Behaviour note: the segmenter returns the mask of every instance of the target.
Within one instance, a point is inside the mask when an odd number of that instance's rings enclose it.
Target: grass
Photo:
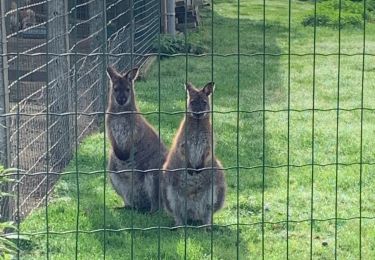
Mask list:
[[[360,159],[361,113],[362,55],[341,56],[340,76],[338,80],[338,55],[316,55],[315,80],[313,82],[313,55],[291,55],[290,60],[290,86],[288,82],[288,55],[266,55],[264,64],[262,55],[241,55],[238,74],[238,56],[215,57],[211,68],[211,57],[176,57],[162,60],[160,67],[161,111],[183,111],[185,106],[183,83],[186,79],[200,86],[210,81],[212,71],[216,87],[213,110],[226,113],[215,113],[213,118],[216,140],[216,154],[229,169],[226,173],[228,191],[225,208],[214,216],[214,223],[226,226],[214,228],[211,244],[211,233],[191,228],[174,231],[154,229],[129,231],[131,227],[143,228],[172,225],[174,221],[163,213],[152,216],[114,208],[121,205],[121,200],[116,196],[103,174],[103,132],[89,137],[81,144],[77,158],[79,171],[99,171],[94,174],[66,175],[60,179],[48,204],[49,256],[54,259],[73,259],[77,251],[79,259],[98,259],[103,257],[104,247],[107,259],[158,259],[182,259],[233,259],[237,256],[242,259],[270,259],[285,258],[289,254],[290,259],[331,259],[336,255],[342,259],[359,259],[361,238],[363,259],[375,259],[375,179],[374,175],[375,115],[374,110],[363,110],[363,123],[362,214],[363,218],[360,232]],[[239,46],[241,54],[263,53],[263,0],[241,0]],[[214,52],[222,54],[237,53],[237,1],[216,0],[214,7]],[[288,1],[266,0],[266,53],[288,54]],[[312,10],[313,3],[292,0],[291,5],[291,52],[295,54],[312,54],[314,50],[314,29],[300,25],[304,15]],[[29,216],[21,225],[21,233],[43,233],[33,235],[33,244],[23,245],[25,259],[38,259],[47,257],[46,208],[41,208]],[[136,84],[138,102],[143,112],[158,112],[158,67],[156,63],[147,78]],[[361,54],[363,46],[363,30],[348,26],[341,31],[341,53]],[[338,52],[338,30],[330,28],[316,28],[316,53],[325,54]],[[364,107],[374,109],[375,85],[375,57],[369,55],[365,57]],[[198,31],[189,33],[188,40],[211,47],[211,11],[203,10],[203,24]],[[162,115],[160,116],[161,136],[169,146],[183,115]],[[375,53],[375,25],[367,23],[366,53]],[[157,127],[159,115],[153,114],[146,117]],[[290,120],[288,137],[288,87],[290,87]],[[338,142],[336,142],[337,124],[337,105],[344,110],[339,111]],[[236,113],[238,89],[240,110],[253,113]],[[66,171],[75,171],[74,159]],[[105,228],[118,231],[103,232],[105,211]],[[77,225],[81,233],[63,233],[76,230]],[[263,102],[266,109],[263,126]],[[289,206],[289,221],[287,225],[287,206]],[[237,164],[237,132],[239,140]],[[319,110],[312,113],[313,105]],[[315,89],[315,99],[313,104],[313,89]],[[340,89],[338,105],[338,82]],[[311,216],[318,220],[310,222]],[[262,219],[265,223],[262,233]],[[288,142],[290,150],[288,158]]]

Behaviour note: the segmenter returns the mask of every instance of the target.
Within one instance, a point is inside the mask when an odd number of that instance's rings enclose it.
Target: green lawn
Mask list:
[[[213,121],[216,139],[216,154],[226,168],[228,190],[225,208],[214,216],[214,223],[226,226],[214,228],[213,233],[190,228],[174,231],[146,228],[173,225],[173,220],[164,214],[147,215],[125,210],[115,210],[122,203],[103,176],[103,132],[88,137],[79,148],[78,169],[85,172],[98,171],[93,174],[67,175],[61,178],[48,205],[49,252],[51,259],[73,259],[78,244],[78,259],[101,259],[105,248],[107,259],[128,259],[132,256],[137,259],[182,259],[186,255],[186,259],[235,259],[237,255],[242,259],[261,259],[263,251],[265,259],[286,259],[288,245],[290,259],[308,259],[311,253],[314,259],[333,259],[336,252],[339,259],[359,259],[360,239],[362,240],[362,259],[375,259],[375,149],[375,110],[364,110],[363,117],[362,217],[364,217],[360,232],[360,165],[361,103],[362,55],[341,56],[340,88],[339,103],[340,109],[338,129],[338,145],[336,141],[338,84],[338,56],[316,55],[315,82],[313,80],[313,55],[290,56],[290,85],[288,83],[288,55],[266,55],[265,60],[265,73],[263,78],[263,55],[241,55],[238,69],[238,56],[215,56],[213,60],[213,75],[216,86],[214,97],[214,110],[228,113],[215,113]],[[162,60],[160,68],[161,111],[172,112],[185,110],[183,83],[185,80],[186,59],[182,56]],[[263,53],[263,0],[241,0],[239,45],[241,54]],[[214,0],[214,53],[237,54],[237,1]],[[266,0],[266,53],[288,53],[288,0]],[[291,52],[295,54],[314,53],[314,28],[301,26],[302,16],[313,8],[313,3],[292,0]],[[21,233],[42,232],[33,236],[33,243],[22,246],[24,259],[45,258],[47,245],[45,208],[41,208],[28,217],[21,225]],[[158,112],[158,67],[156,62],[146,79],[136,83],[138,102],[143,112]],[[198,86],[211,80],[212,65],[210,56],[202,57],[189,57],[187,64],[187,78]],[[363,29],[347,27],[341,31],[341,53],[358,54],[362,52],[363,40]],[[338,30],[318,27],[316,37],[316,53],[325,54],[338,52]],[[374,109],[375,87],[375,55],[365,57],[364,107]],[[198,31],[189,33],[188,39],[211,47],[211,11],[207,9],[202,12],[203,24]],[[162,139],[169,145],[182,118],[182,114],[162,114],[160,122]],[[367,24],[366,49],[367,53],[375,53],[375,24]],[[240,111],[253,111],[239,113],[239,127],[237,131],[237,102],[238,88]],[[146,117],[157,127],[158,113]],[[315,83],[315,123],[313,128],[313,88]],[[288,90],[290,86],[290,116],[288,137]],[[75,171],[74,159],[66,171]],[[263,100],[266,110],[264,128],[263,123]],[[104,211],[107,231],[104,238]],[[287,205],[289,205],[289,225],[287,225]],[[238,159],[237,163],[237,133],[239,137]],[[77,224],[82,233],[74,234]],[[314,152],[311,146],[314,128]],[[143,230],[128,231],[132,226]],[[262,218],[266,222],[262,233]],[[311,224],[311,213],[316,221]],[[288,140],[290,150],[288,167]]]

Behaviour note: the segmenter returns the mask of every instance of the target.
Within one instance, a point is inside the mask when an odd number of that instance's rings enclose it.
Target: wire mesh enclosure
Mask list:
[[[17,259],[105,259],[334,259],[375,259],[375,155],[374,151],[375,117],[375,0],[334,0],[314,1],[292,0],[214,0],[208,1],[100,0],[1,0],[0,144],[0,164],[16,170],[5,175],[15,181],[9,186],[3,185],[2,190],[14,194],[13,198],[1,200],[1,219],[15,221],[18,229],[10,234],[17,244]],[[209,150],[211,179],[206,182],[213,182],[218,165],[225,172],[226,192],[224,208],[214,214],[214,184],[207,191],[211,197],[209,224],[187,222],[187,203],[185,199],[185,222],[179,226],[163,211],[162,190],[159,195],[159,212],[146,213],[122,206],[123,201],[110,183],[109,157],[114,153],[108,140],[107,109],[111,85],[107,71],[109,64],[121,73],[139,66],[142,75],[134,82],[136,109],[129,114],[141,114],[153,127],[168,148],[175,146],[173,140],[181,121],[190,114],[189,82],[201,87],[210,85],[209,102],[209,137],[198,141],[212,144]],[[159,169],[131,169],[131,177],[156,170],[161,181],[164,171]],[[191,165],[186,160],[181,174],[185,180],[189,177]],[[194,193],[187,198],[193,200],[198,195]],[[221,162],[214,166],[214,156]]]
[[[1,93],[9,93],[8,113],[18,114],[9,118],[9,165],[21,170],[20,184],[15,185],[11,191],[19,193],[19,205],[2,209],[11,211],[2,213],[22,218],[43,202],[46,188],[49,192],[58,177],[57,173],[63,169],[72,157],[72,153],[77,141],[98,128],[98,116],[89,114],[99,111],[103,111],[102,88],[107,82],[102,73],[105,60],[97,53],[104,53],[108,48],[108,53],[121,55],[111,57],[110,62],[122,70],[129,67],[131,63],[138,66],[142,64],[153,46],[153,42],[159,31],[158,1],[134,1],[134,18],[132,23],[130,19],[130,7],[128,1],[107,1],[103,7],[103,1],[40,1],[5,1],[4,20],[6,29],[3,33],[3,43],[7,43],[7,67],[2,68],[8,74],[7,91]],[[78,106],[78,140],[75,139],[73,109],[76,102]],[[129,52],[130,48],[144,56],[136,56],[132,62],[129,56],[120,54]],[[47,177],[44,173],[48,170],[51,175],[47,185]]]

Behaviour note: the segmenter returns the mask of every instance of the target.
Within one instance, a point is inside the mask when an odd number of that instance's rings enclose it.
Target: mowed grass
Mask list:
[[[103,172],[105,161],[103,132],[89,137],[80,145],[76,165],[74,159],[66,170],[75,172],[76,168],[83,173],[66,175],[60,178],[48,205],[48,243],[46,232],[47,224],[46,211],[43,207],[32,214],[21,224],[21,233],[40,233],[32,236],[33,243],[24,246],[23,259],[46,259],[47,245],[51,259],[73,259],[77,255],[79,259],[101,259],[105,255],[107,259],[180,259],[185,257],[189,259],[254,259],[281,259],[288,256],[292,259],[332,259],[336,255],[342,259],[358,259],[361,255],[363,259],[375,259],[375,149],[375,106],[375,56],[365,55],[363,94],[363,117],[361,121],[362,68],[363,32],[361,28],[344,28],[341,32],[341,54],[340,63],[340,74],[338,57],[339,47],[338,30],[327,28],[317,28],[315,43],[317,53],[314,66],[314,29],[301,26],[302,16],[314,7],[312,3],[291,1],[291,54],[289,70],[288,49],[288,1],[266,0],[265,52],[273,55],[257,55],[263,52],[263,1],[241,0],[239,38],[237,19],[237,1],[216,0],[214,6],[214,53],[229,55],[212,57],[175,57],[161,60],[159,73],[157,62],[145,80],[136,83],[137,99],[142,112],[156,112],[160,110],[166,112],[185,111],[185,94],[182,83],[187,80],[201,86],[212,79],[217,83],[213,99],[214,114],[213,122],[216,139],[216,154],[226,168],[228,190],[225,208],[214,216],[214,233],[192,228],[173,231],[156,227],[173,226],[173,220],[164,213],[150,215],[114,208],[122,205],[121,199],[115,194]],[[158,130],[169,147],[183,114],[160,114],[146,116]],[[197,31],[188,33],[188,40],[211,46],[211,10],[203,9],[203,24]],[[375,24],[366,24],[366,53],[375,53]],[[241,57],[236,55],[239,42]],[[76,236],[77,227],[81,232]]]

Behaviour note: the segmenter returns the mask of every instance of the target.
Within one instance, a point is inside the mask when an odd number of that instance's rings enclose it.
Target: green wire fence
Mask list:
[[[316,224],[323,222],[333,222],[334,246],[330,257],[337,259],[343,251],[338,241],[341,222],[358,221],[358,230],[355,236],[358,241],[357,255],[357,259],[371,259],[375,254],[375,240],[364,240],[363,222],[374,220],[375,214],[363,214],[363,185],[373,185],[364,182],[365,167],[375,166],[374,158],[369,158],[365,141],[365,113],[373,113],[375,108],[366,105],[366,86],[367,64],[367,59],[372,59],[375,54],[367,52],[366,36],[369,13],[367,0],[361,1],[362,18],[361,26],[355,28],[362,31],[362,51],[354,53],[342,51],[343,11],[346,0],[337,0],[337,53],[318,52],[318,32],[320,24],[319,7],[320,1],[313,1],[312,52],[293,52],[293,6],[302,3],[298,1],[288,0],[284,1],[287,8],[287,23],[284,31],[286,52],[270,52],[267,39],[269,26],[276,26],[268,22],[267,10],[270,1],[230,1],[235,10],[228,9],[235,21],[235,46],[231,46],[234,52],[222,52],[217,46],[216,29],[223,24],[216,23],[217,3],[213,0],[209,4],[198,1],[184,1],[184,24],[176,38],[183,36],[184,51],[175,53],[162,53],[162,39],[168,31],[166,19],[172,14],[166,12],[169,1],[143,0],[25,0],[9,1],[1,0],[1,34],[0,147],[0,161],[4,166],[18,168],[17,172],[6,175],[16,180],[16,184],[1,188],[15,195],[14,199],[1,201],[1,219],[15,220],[17,227],[18,258],[29,258],[22,250],[22,236],[27,235],[32,239],[39,236],[45,236],[43,258],[56,258],[50,248],[52,236],[74,235],[74,259],[81,259],[80,244],[83,235],[100,234],[103,252],[95,258],[106,258],[112,247],[107,241],[114,234],[130,233],[130,249],[129,258],[136,259],[138,254],[135,247],[138,232],[156,231],[157,235],[152,237],[157,245],[156,259],[167,258],[161,242],[172,227],[164,225],[166,216],[160,214],[148,217],[157,219],[157,225],[138,227],[135,221],[138,216],[132,209],[125,226],[108,227],[109,219],[113,217],[108,215],[107,140],[103,137],[102,152],[104,158],[102,167],[91,171],[82,170],[78,154],[80,146],[87,136],[100,131],[106,136],[105,116],[107,103],[108,83],[106,68],[110,63],[121,71],[135,67],[153,67],[154,83],[153,88],[157,90],[156,111],[141,113],[146,116],[156,115],[158,134],[163,138],[163,123],[167,117],[186,114],[188,105],[186,101],[184,111],[163,111],[165,99],[162,74],[164,58],[184,61],[184,82],[194,81],[196,70],[190,68],[196,58],[208,58],[210,63],[205,80],[215,81],[222,76],[216,68],[219,59],[235,60],[236,71],[235,86],[222,86],[217,82],[217,88],[230,88],[234,91],[228,99],[235,102],[235,109],[223,110],[217,102],[217,96],[213,95],[211,101],[212,132],[217,132],[216,121],[219,116],[235,115],[235,139],[232,149],[234,161],[224,167],[225,171],[232,173],[228,195],[231,199],[230,207],[235,208],[234,222],[215,223],[213,214],[211,219],[214,227],[235,231],[232,235],[235,243],[227,246],[235,247],[235,258],[269,258],[268,225],[281,226],[285,232],[281,238],[285,246],[282,253],[276,258],[292,258],[295,247],[291,242],[296,224],[309,224],[309,232],[304,233],[304,238],[308,237],[309,247],[307,256],[311,259],[321,257],[315,248]],[[59,179],[70,175],[74,176],[77,196],[74,230],[56,230],[50,222],[51,216],[50,206],[55,186]],[[102,175],[103,195],[101,228],[82,229],[82,178]],[[320,107],[317,103],[317,58],[337,57],[336,107]],[[241,194],[242,176],[241,171],[261,171],[259,220],[247,223],[243,222]],[[360,106],[342,106],[341,94],[344,77],[342,58],[355,56],[362,57]],[[267,105],[268,64],[274,57],[285,58],[286,68],[286,107],[278,109]],[[311,57],[311,100],[305,101],[312,106],[293,107],[292,73],[293,59]],[[339,214],[340,202],[340,184],[346,177],[340,174],[340,167],[359,166],[358,187],[358,215],[343,217]],[[318,218],[316,212],[316,179],[321,167],[334,167],[334,214],[328,218]],[[360,112],[359,150],[356,161],[346,161],[340,150],[340,133],[343,129],[341,115],[348,112]],[[293,169],[310,168],[309,197],[309,207],[302,209],[309,214],[309,218],[297,219],[292,218],[291,190]],[[285,169],[285,207],[278,221],[267,220],[267,181],[272,169]],[[311,115],[311,137],[308,141],[311,149],[300,153],[311,153],[309,163],[293,163],[292,156],[296,155],[292,143],[292,118],[295,113]],[[331,144],[334,161],[321,163],[317,159],[317,123],[321,112],[335,112],[335,138]],[[243,161],[241,129],[245,120],[251,120],[253,115],[259,115],[261,124],[260,157],[257,163],[250,165]],[[244,88],[243,78],[248,71],[242,64],[244,59],[254,59],[261,68],[261,106],[246,110],[241,98],[250,90]],[[268,124],[268,117],[278,113],[285,115],[286,132],[284,132],[286,159],[283,163],[272,164],[267,158],[272,151],[272,146],[268,146],[268,129],[280,127]],[[242,9],[246,4],[258,9],[259,18],[255,23],[262,31],[260,51],[250,52],[242,44],[244,16]],[[217,250],[226,250],[215,245],[216,236],[221,236],[213,227],[205,238],[210,243],[206,255],[190,256],[188,247],[191,233],[206,227],[184,224],[183,229],[183,259],[216,259]],[[188,44],[197,40],[189,27],[191,5],[202,8],[205,18],[195,30],[208,30],[210,39],[204,39],[209,49],[201,53],[192,53]],[[21,222],[43,207],[45,221],[43,230],[36,232],[25,232]],[[260,235],[259,250],[250,249],[245,257],[241,235],[247,229],[256,227]],[[31,20],[24,27],[20,19],[24,15]],[[182,86],[183,82],[172,82],[176,86]],[[68,163],[75,167],[66,170]],[[137,169],[132,169],[132,175],[138,173]]]

